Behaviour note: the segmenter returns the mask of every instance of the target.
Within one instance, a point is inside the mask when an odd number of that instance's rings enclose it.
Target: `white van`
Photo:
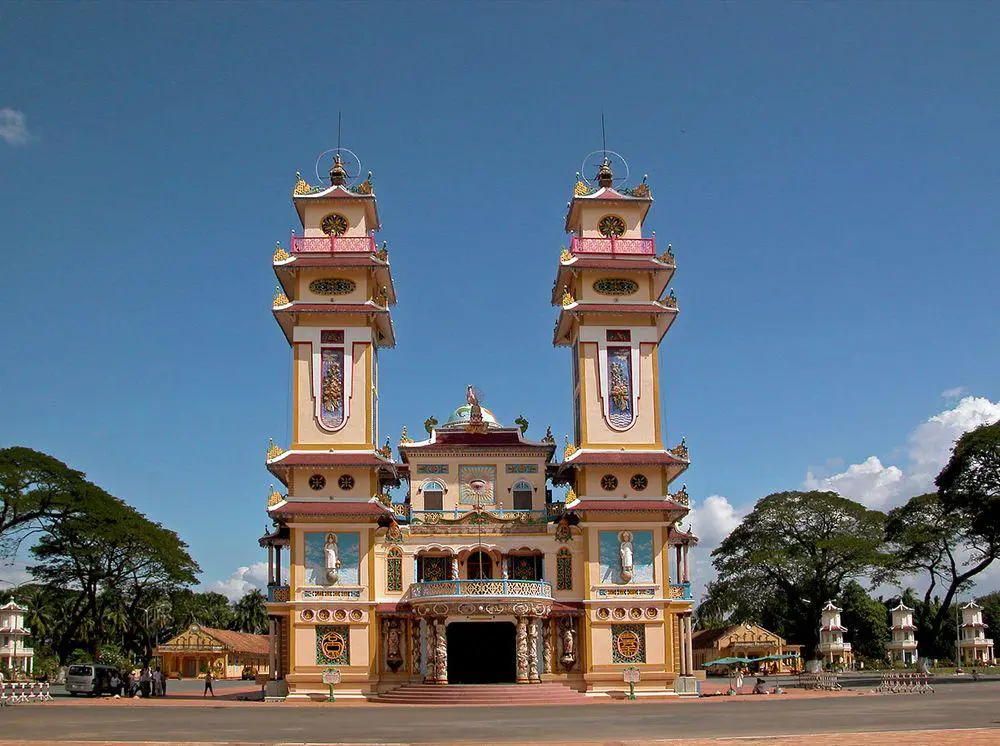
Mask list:
[[[66,690],[72,697],[82,693],[92,696],[99,696],[105,693],[111,694],[116,693],[112,688],[111,681],[113,677],[121,678],[116,669],[110,666],[100,664],[88,663],[71,665],[68,670],[65,685]]]

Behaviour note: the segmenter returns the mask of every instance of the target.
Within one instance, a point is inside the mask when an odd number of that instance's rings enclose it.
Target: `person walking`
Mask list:
[[[160,668],[157,668],[157,672],[159,673],[160,681],[160,686],[161,696],[166,696],[166,690],[167,678]]]
[[[203,695],[203,698],[207,696],[210,691],[214,699],[214,692],[212,684],[213,680],[213,676],[210,666],[206,673],[205,678],[205,687]]]
[[[147,666],[142,669],[140,673],[140,680],[139,678],[141,696],[144,698],[148,698],[151,696],[152,688],[151,689],[152,679],[150,670]]]

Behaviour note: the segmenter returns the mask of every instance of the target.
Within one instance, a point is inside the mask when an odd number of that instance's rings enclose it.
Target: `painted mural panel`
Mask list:
[[[650,583],[654,581],[653,566],[653,531],[633,531],[599,531],[599,557],[601,582],[610,584],[641,583]],[[630,560],[632,564],[630,573],[626,565]]]
[[[608,411],[610,423],[617,428],[626,428],[634,421],[631,347],[609,347],[607,352],[608,360]]]
[[[305,583],[311,585],[359,585],[360,549],[360,534],[353,532],[344,533],[336,532],[307,532],[305,536],[304,562],[305,568]]]
[[[495,489],[497,474],[497,467],[493,465],[459,465],[459,472],[460,490],[459,497],[459,503],[473,505],[491,505],[495,503]]]
[[[323,425],[328,428],[340,428],[344,423],[344,350],[339,348],[323,348],[321,354],[321,399],[320,416]]]

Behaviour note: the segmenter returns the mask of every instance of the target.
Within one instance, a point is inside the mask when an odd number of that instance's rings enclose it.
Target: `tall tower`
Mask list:
[[[313,187],[297,175],[292,197],[303,235],[292,235],[290,251],[278,246],[272,260],[279,285],[273,300],[273,314],[292,351],[292,442],[286,451],[272,442],[267,453],[267,468],[286,486],[287,496],[272,490],[267,509],[277,528],[260,540],[269,550],[269,615],[271,619],[271,670],[275,678],[284,677],[291,697],[324,690],[318,666],[337,665],[360,680],[368,675],[373,574],[367,561],[380,522],[387,526],[394,514],[383,487],[399,482],[389,447],[378,448],[378,351],[396,344],[389,308],[397,302],[385,246],[377,247],[374,234],[381,228],[370,171],[362,182],[360,161],[348,149],[333,150],[328,185]],[[295,613],[294,603],[309,599],[313,605],[307,612]],[[282,571],[281,550],[288,547],[288,573]]]
[[[607,666],[635,661],[618,648],[633,649],[636,635],[644,636],[642,662],[655,668],[642,675],[685,693],[693,689],[692,606],[687,554],[696,537],[675,525],[689,510],[686,489],[670,494],[669,485],[689,464],[685,442],[669,450],[665,445],[660,408],[659,347],[678,313],[676,297],[668,287],[676,266],[670,246],[657,256],[655,234],[646,232],[645,222],[654,198],[646,180],[626,188],[627,164],[615,153],[599,150],[600,160],[584,166],[569,203],[564,227],[571,236],[569,247],[562,250],[551,300],[559,309],[553,343],[571,348],[574,433],[553,481],[570,485],[566,506],[588,537],[587,581],[584,585],[586,604],[616,599],[647,599],[654,604],[640,614],[641,625],[614,624],[634,611],[609,607],[584,614],[585,638],[590,640],[591,687],[598,688]]]

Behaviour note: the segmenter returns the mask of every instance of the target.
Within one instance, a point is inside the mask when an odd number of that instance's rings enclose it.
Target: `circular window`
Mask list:
[[[325,234],[333,236],[342,236],[347,232],[349,224],[348,220],[344,215],[336,213],[331,213],[323,218],[321,222],[321,229]]]
[[[352,490],[355,484],[355,480],[352,476],[348,474],[344,474],[339,477],[338,482],[338,486],[343,490]]]
[[[611,474],[606,474],[601,479],[601,486],[606,491],[614,491],[618,486],[618,478]]]
[[[344,278],[323,278],[312,281],[309,286],[310,292],[317,295],[345,295],[354,291],[356,287],[356,283],[352,280]]]
[[[309,477],[308,483],[311,489],[318,491],[324,488],[326,484],[326,480],[324,476],[320,474],[315,474]]]
[[[631,477],[630,482],[631,488],[635,491],[640,492],[646,489],[648,485],[648,479],[642,474],[636,474]]]
[[[616,215],[607,215],[598,220],[598,229],[601,234],[606,237],[616,237],[621,236],[625,233],[626,225],[624,219]]]

